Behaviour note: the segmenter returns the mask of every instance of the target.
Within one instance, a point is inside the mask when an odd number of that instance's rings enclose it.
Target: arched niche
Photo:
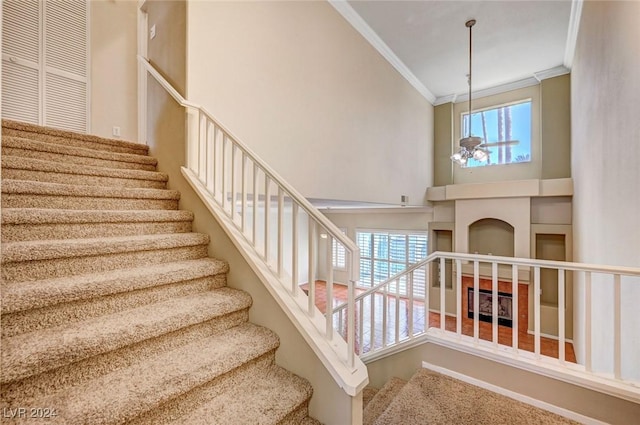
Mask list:
[[[471,223],[468,228],[468,241],[469,253],[488,254],[499,256],[514,257],[515,249],[514,238],[515,228],[505,221],[494,218],[484,218]]]

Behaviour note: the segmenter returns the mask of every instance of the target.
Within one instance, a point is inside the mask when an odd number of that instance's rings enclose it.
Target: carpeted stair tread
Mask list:
[[[117,169],[77,164],[73,164],[7,155],[3,155],[1,163],[4,178],[16,180],[32,180],[56,183],[69,183],[86,184],[85,181],[103,185],[137,187],[147,187],[164,188],[169,176],[161,172],[130,169]]]
[[[189,211],[179,210],[77,210],[51,209],[18,208],[7,208],[2,210],[2,225],[13,225],[30,224],[34,225],[63,223],[68,224],[113,223],[138,223],[151,222],[192,221],[194,217],[193,213]]]
[[[193,246],[206,244],[210,241],[208,235],[197,233],[180,233],[176,234],[147,235],[103,238],[56,240],[42,240],[4,243],[2,247],[3,256],[2,263],[19,262],[76,257],[85,257],[127,252],[166,249],[178,247]]]
[[[148,154],[148,146],[143,144],[117,139],[106,138],[98,136],[43,126],[10,120],[4,119],[2,121],[3,132],[6,134],[17,133],[30,137],[37,138],[54,143],[65,143],[74,142],[78,144],[84,143],[97,149],[112,151],[134,152],[143,155]]]
[[[368,404],[364,407],[363,416],[363,425],[371,425],[389,406],[397,395],[407,383],[407,381],[396,377],[391,377],[385,384],[371,399]]]
[[[53,183],[44,182],[6,179],[2,181],[2,208],[40,208],[61,209],[130,210],[153,209],[177,209],[180,192],[173,190],[145,188],[105,187],[100,186]]]
[[[176,425],[188,423],[194,425],[221,424],[278,424],[291,412],[304,403],[311,397],[313,390],[307,381],[277,366],[274,366],[261,374],[242,382],[220,395],[207,401],[187,415],[179,418],[170,424]]]
[[[152,265],[127,269],[122,269],[105,272],[26,282],[4,283],[2,289],[2,314],[12,313],[64,303],[104,296],[122,292],[133,291],[221,274],[228,273],[228,265],[225,261],[208,258],[191,260]]]
[[[145,340],[232,313],[247,308],[251,305],[251,297],[245,292],[228,288],[221,288],[214,290],[182,297],[84,321],[27,333],[3,339],[2,362],[3,368],[2,382],[9,382],[17,379],[21,379],[93,356],[111,351]]]
[[[379,388],[376,388],[368,386],[363,389],[363,410],[367,406],[374,396],[379,392]]]
[[[575,424],[575,422],[552,413],[459,380],[425,369],[419,369],[401,390],[390,405],[375,421],[374,425],[390,425],[440,423],[438,424],[453,423],[464,425],[488,425],[509,423],[516,424],[544,425],[559,424]]]
[[[163,403],[178,397],[221,376],[229,373],[277,348],[279,344],[278,337],[268,329],[247,323],[227,330],[217,335],[206,338],[171,351],[146,359],[142,362],[116,371],[84,384],[33,402],[36,406],[55,406],[59,415],[48,423],[81,424],[90,424],[95,425],[124,423],[143,413],[150,411]]]
[[[79,164],[103,166],[111,168],[135,168],[136,166],[147,167],[154,169],[157,164],[157,159],[145,154],[140,154],[113,152],[92,149],[84,147],[73,146],[65,144],[53,144],[31,139],[3,135],[3,154],[38,159],[49,159],[54,161]]]
[[[193,212],[178,210],[76,210],[41,208],[3,208],[2,213],[2,242],[12,242],[33,240],[70,239],[170,233],[184,233],[192,231]]]
[[[85,185],[79,185],[17,180],[13,180],[7,179],[2,181],[2,193],[14,193],[36,195],[54,195],[67,196],[90,197],[121,198],[165,199],[178,200],[180,197],[180,193],[174,190],[160,189],[134,188],[100,187]]]

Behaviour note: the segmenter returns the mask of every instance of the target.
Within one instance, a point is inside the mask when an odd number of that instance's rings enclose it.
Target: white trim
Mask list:
[[[502,347],[496,352],[491,342],[482,340],[479,345],[475,346],[472,337],[453,335],[443,335],[439,329],[430,328],[427,332],[426,342],[435,344],[486,359],[551,378],[637,403],[640,399],[640,387],[636,384],[629,381],[614,381],[613,375],[585,373],[584,366],[565,362],[564,368],[553,363],[553,359],[536,359],[533,353],[521,350],[514,356],[512,348],[506,346]]]
[[[534,77],[540,82],[547,79],[563,75],[570,73],[570,69],[562,65],[549,69],[537,72],[534,73]]]
[[[137,137],[139,143],[147,144],[147,82],[147,71],[141,63],[137,61],[138,84],[137,91],[137,110],[138,114],[137,131]],[[146,2],[139,0],[137,12],[137,55],[146,59],[148,55],[147,47],[147,38],[148,16],[145,10]]]
[[[329,4],[333,6],[340,15],[348,22],[377,50],[427,101],[432,104],[436,101],[436,97],[423,84],[395,54],[392,50],[348,3],[346,0],[328,0]]]
[[[593,425],[605,425],[606,423],[561,407],[506,389],[484,381],[462,374],[458,372],[423,361],[422,367],[464,382],[493,392],[544,410],[551,412],[564,417],[584,424]]]
[[[473,92],[472,95],[474,100],[506,92],[513,91],[519,89],[539,85],[539,80],[532,76],[532,77],[495,86]],[[468,93],[464,93],[457,96],[456,103],[465,102],[468,100]],[[437,104],[438,99],[436,101]]]
[[[477,99],[519,89],[537,85],[543,80],[570,73],[570,69],[564,65],[560,65],[553,68],[536,72],[531,77],[479,90],[472,92],[473,99]],[[447,103],[453,103],[466,102],[468,99],[468,92],[448,95],[438,97],[432,105],[436,106]]]
[[[583,4],[583,0],[572,0],[571,10],[570,14],[564,58],[563,64],[567,69],[571,69],[575,53]]]

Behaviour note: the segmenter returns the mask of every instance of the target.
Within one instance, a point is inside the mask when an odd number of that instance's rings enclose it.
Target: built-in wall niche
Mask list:
[[[469,253],[473,253],[485,255],[492,255],[510,257],[514,257],[514,227],[505,221],[493,218],[485,218],[474,222],[469,227]]]
[[[557,270],[540,268],[540,305],[541,333],[551,336],[557,336],[559,323],[558,308],[564,308],[565,314],[565,333],[568,338],[572,338],[573,328],[573,298],[572,273],[565,271],[565,306],[558,306],[558,284],[559,280]],[[531,250],[536,259],[558,261],[572,261],[572,242],[571,225],[532,224]],[[529,285],[530,312],[533,307],[533,293],[534,285]],[[529,330],[533,329],[533,315],[530,315]]]

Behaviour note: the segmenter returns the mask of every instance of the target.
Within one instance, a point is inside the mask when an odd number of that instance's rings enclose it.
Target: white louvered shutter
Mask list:
[[[40,25],[40,4],[36,1],[27,1],[21,2],[8,0],[3,2],[2,51],[2,117],[38,124],[40,123]]]
[[[86,0],[4,0],[3,5],[3,67],[2,88],[3,92],[2,117],[82,132],[88,131],[88,107],[87,18],[88,10]]]
[[[49,0],[44,3],[45,28],[44,33],[44,124],[50,126],[83,132],[87,131],[87,6],[85,0],[76,0],[54,1]]]

